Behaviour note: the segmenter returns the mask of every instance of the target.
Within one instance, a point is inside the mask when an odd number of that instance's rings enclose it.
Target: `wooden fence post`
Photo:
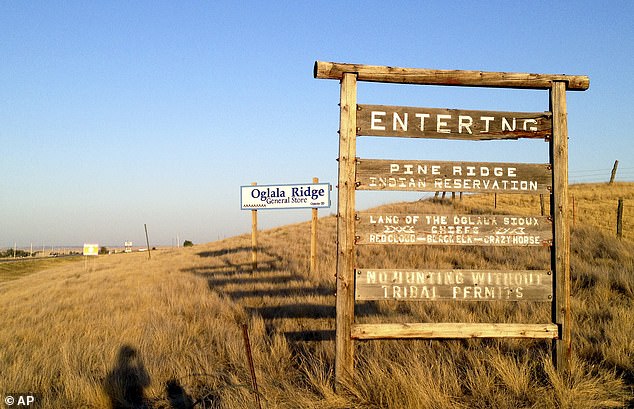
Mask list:
[[[618,165],[618,160],[615,160],[612,171],[611,170],[611,175],[610,179],[609,184],[613,184],[616,176]]]
[[[623,234],[622,229],[622,223],[623,213],[624,201],[623,197],[618,199],[617,214],[616,235],[617,239],[622,239]]]
[[[316,272],[316,264],[317,242],[317,234],[318,212],[318,208],[312,208],[311,233],[311,241],[310,264],[310,273],[313,274]],[[319,183],[319,179],[316,177],[313,178],[313,183]]]
[[[257,210],[253,209],[252,212],[252,233],[251,237],[252,245],[252,270],[254,273],[257,269],[257,214]],[[257,184],[256,182],[252,182],[251,186],[256,186]]]

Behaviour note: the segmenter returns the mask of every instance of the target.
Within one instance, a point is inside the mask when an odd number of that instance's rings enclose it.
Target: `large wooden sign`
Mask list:
[[[356,244],[386,244],[409,245],[423,244],[434,245],[516,246],[548,246],[552,244],[552,223],[548,217],[540,216],[442,214],[414,214],[361,212],[357,214],[356,223]]]
[[[552,173],[550,165],[546,164],[469,162],[449,162],[410,160],[391,160],[357,159],[356,179],[358,190],[377,190],[422,191],[430,192],[441,191],[477,192],[507,193],[549,193],[552,186]]]
[[[481,270],[414,270],[380,269],[356,269],[355,300],[438,301],[552,301],[552,272],[543,270],[521,270],[505,271]]]
[[[535,113],[525,113],[482,111],[392,106],[370,105],[357,105],[357,135],[382,136],[476,140],[533,138],[548,138],[552,131],[551,112]]]
[[[566,90],[586,90],[589,86],[588,76],[420,69],[323,62],[317,61],[314,68],[315,78],[340,80],[339,166],[337,244],[336,343],[335,374],[337,387],[351,380],[354,370],[354,339],[510,337],[552,339],[553,363],[563,372],[569,365],[571,353],[570,306],[570,235],[568,223],[568,146]],[[551,270],[484,271],[480,270],[430,270],[376,269],[357,266],[355,246],[361,244],[474,245],[551,246]],[[531,216],[487,215],[472,216],[457,214],[424,215],[357,213],[355,209],[355,190],[437,191],[550,194],[550,218]],[[473,140],[543,138],[549,142],[549,164],[538,164],[358,159],[356,153],[356,136],[379,136]],[[551,323],[424,323],[360,324],[354,321],[354,298],[361,300],[448,300],[465,302],[490,300],[519,301],[551,301]],[[537,89],[549,90],[548,112],[504,112],[357,104],[357,81],[428,85]]]

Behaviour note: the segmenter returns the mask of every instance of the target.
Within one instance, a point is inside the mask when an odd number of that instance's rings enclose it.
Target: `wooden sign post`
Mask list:
[[[558,326],[559,336],[553,343],[553,359],[557,369],[562,373],[569,369],[571,353],[570,302],[570,237],[568,197],[568,143],[566,93],[566,82],[554,79],[550,91],[550,108],[553,114],[553,134],[550,140],[550,160],[553,167],[553,192],[551,196],[551,216],[554,222],[553,226],[554,244],[551,251],[551,267],[554,273],[554,301],[552,305],[552,321]]]
[[[311,234],[310,257],[310,273],[313,274],[316,272],[317,235],[318,217],[318,208],[311,208],[312,215],[311,222]],[[316,184],[319,183],[319,179],[316,177],[314,177],[312,182]]]
[[[355,228],[356,138],[356,115],[357,77],[355,73],[343,73],[341,80],[340,103],[338,194],[337,231],[336,290],[336,304],[335,377],[337,384],[353,376],[354,368],[354,345],[351,335],[354,318],[354,282],[355,250],[354,246]]]
[[[252,270],[254,273],[257,269],[257,213],[257,209],[253,209],[251,212],[252,216],[252,231],[251,235],[252,249]],[[257,184],[256,182],[252,182],[251,186],[256,186]]]
[[[251,210],[252,218],[252,271],[257,270],[257,210],[282,209],[303,209],[310,208],[312,213],[311,234],[310,273],[314,272],[316,268],[317,236],[317,224],[318,208],[330,207],[330,197],[331,185],[327,183],[319,183],[319,179],[315,177],[312,184],[257,185],[256,181],[249,186],[241,186],[241,210]]]
[[[570,236],[568,222],[568,187],[566,90],[586,90],[589,86],[588,76],[417,69],[324,62],[316,61],[314,68],[314,78],[340,80],[339,172],[338,176],[336,338],[335,376],[337,387],[354,377],[354,339],[507,337],[552,339],[553,359],[558,371],[568,369],[571,349],[570,314]],[[362,268],[356,265],[355,246],[364,244],[420,245],[551,246],[551,269],[494,271],[472,270],[417,270]],[[445,323],[354,324],[354,298],[361,300],[398,299],[402,301],[441,300],[470,301],[550,301],[552,305],[551,323],[529,324]],[[550,111],[528,113],[366,105],[357,105],[357,81],[431,85],[540,89],[550,91]],[[527,138],[549,140],[550,163],[533,164],[383,160],[356,159],[356,136],[373,136],[475,140],[497,140]],[[439,214],[431,215],[394,214],[355,214],[355,190],[396,190],[438,192],[472,192],[550,194],[551,217],[536,216]]]

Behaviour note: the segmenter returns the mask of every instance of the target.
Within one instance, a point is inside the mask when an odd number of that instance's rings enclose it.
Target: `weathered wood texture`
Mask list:
[[[513,246],[543,246],[552,244],[552,224],[548,217],[538,216],[492,215],[466,215],[449,213],[441,214],[414,214],[392,213],[360,212],[356,218],[356,244],[439,245]]]
[[[382,269],[356,269],[355,300],[449,301],[552,301],[552,275],[550,271],[540,270],[508,270],[504,271],[488,270],[456,270],[438,269],[416,270]]]
[[[553,219],[553,247],[551,253],[551,268],[554,274],[554,301],[552,305],[552,321],[559,326],[560,336],[553,346],[554,363],[561,373],[566,373],[570,365],[571,353],[570,268],[570,241],[568,191],[568,140],[567,121],[566,84],[562,82],[554,82],[550,94],[550,103],[553,116],[553,137],[550,143],[550,161],[553,166],[553,193],[551,197],[551,215]]]
[[[317,243],[317,239],[318,235],[317,231],[318,223],[318,209],[314,207],[311,211],[311,241],[310,264],[310,273],[313,274],[316,272],[316,263]],[[319,183],[319,179],[315,177],[313,179],[313,183]]]
[[[622,239],[623,235],[623,222],[622,224],[623,217],[624,201],[623,197],[618,199],[617,210],[616,235],[617,239]]]
[[[344,73],[355,73],[358,81],[430,85],[461,86],[504,88],[549,89],[554,81],[562,81],[567,89],[582,91],[589,88],[589,77],[580,75],[546,74],[495,72],[457,70],[444,70],[392,67],[316,61],[314,67],[314,78],[323,79],[341,79]]]
[[[528,193],[532,194],[549,193],[552,183],[552,175],[548,164],[501,163],[481,162],[452,162],[409,160],[389,160],[361,159],[357,161],[356,178],[358,190],[424,191],[428,192],[445,191],[507,193]]]
[[[552,324],[506,324],[484,323],[403,323],[401,324],[355,324],[352,328],[352,337],[356,339],[384,339],[407,338],[433,339],[468,338],[524,338],[557,339],[557,326]]]
[[[364,136],[385,136],[471,140],[481,140],[531,138],[546,138],[550,136],[552,124],[550,112],[534,113],[483,111],[448,109],[374,105],[357,105],[357,135]]]
[[[355,254],[354,245],[355,215],[355,183],[356,129],[356,78],[354,74],[345,74],[341,80],[340,101],[340,131],[339,154],[337,236],[336,292],[336,339],[335,378],[338,385],[343,383],[352,376],[354,368],[354,345],[350,336],[351,326],[354,321],[354,274]]]
[[[257,210],[251,210],[252,218],[252,231],[251,235],[252,243],[252,271],[258,270],[257,269],[258,262],[257,257],[257,229],[258,231],[257,222]],[[257,184],[256,182],[252,182],[251,186],[256,186]]]
[[[609,184],[613,184],[616,177],[616,175],[618,167],[618,160],[615,160],[611,174],[609,182]]]
[[[335,373],[338,388],[353,376],[353,339],[408,338],[447,338],[498,337],[541,338],[553,340],[553,359],[560,373],[565,373],[570,363],[571,342],[570,331],[570,236],[568,222],[568,180],[566,90],[586,90],[589,86],[588,76],[417,69],[322,62],[316,61],[314,68],[314,78],[341,80],[340,118],[339,201],[337,236],[337,323]],[[553,221],[553,248],[551,252],[552,290],[554,300],[552,304],[552,324],[476,324],[460,323],[376,324],[354,324],[354,277],[355,233],[354,218],[355,184],[358,189],[375,190],[391,190],[514,193],[552,193],[550,210]],[[501,174],[495,169],[497,164],[487,164],[456,162],[426,162],[416,161],[360,160],[355,169],[356,140],[357,126],[356,81],[436,85],[542,89],[550,90],[550,111],[552,115],[552,135],[550,142],[550,165],[501,164]],[[459,117],[457,124],[450,125],[449,114],[436,113],[436,133],[452,135],[451,126],[457,126],[457,133],[468,131],[469,119]],[[397,125],[404,129],[404,110]],[[392,132],[396,118],[392,112]],[[370,113],[370,127],[375,123]],[[420,171],[430,165],[431,171]]]

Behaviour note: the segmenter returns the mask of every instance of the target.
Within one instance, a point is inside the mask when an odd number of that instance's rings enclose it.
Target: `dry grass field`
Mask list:
[[[65,257],[61,258],[48,258],[28,259],[24,260],[18,259],[17,261],[9,260],[9,262],[0,262],[0,282],[15,279],[28,274],[50,268],[57,267],[70,263],[75,263],[80,259],[76,257]]]
[[[577,208],[571,242],[573,353],[571,372],[561,377],[550,364],[550,342],[535,340],[401,340],[356,342],[356,379],[337,394],[334,390],[335,244],[335,217],[320,218],[318,273],[309,274],[310,222],[260,232],[259,270],[251,271],[250,234],[190,248],[160,250],[152,253],[116,254],[54,266],[0,282],[0,395],[12,392],[35,392],[43,408],[256,408],[241,324],[247,324],[263,408],[634,408],[634,228],[630,203],[634,196],[634,184],[572,186]],[[358,265],[411,268],[514,269],[545,269],[550,264],[547,248],[502,248],[427,246],[362,246],[358,255]],[[536,302],[356,302],[356,322],[550,322],[550,304]],[[389,205],[391,211],[539,214],[539,201],[510,195],[498,197],[495,210],[492,196],[467,196],[455,204],[424,201]],[[616,240],[614,230],[617,197],[626,198],[625,240]]]
[[[587,225],[597,227],[607,235],[616,236],[617,207],[619,198],[624,199],[623,226],[623,238],[634,242],[634,182],[616,182],[611,185],[605,183],[585,184],[579,184],[571,185],[569,189],[570,221],[572,226]],[[541,208],[539,196],[521,195],[499,195],[497,199],[497,205],[507,213],[522,214],[540,214]],[[462,202],[475,206],[481,206],[493,208],[495,203],[495,198],[493,194],[482,194],[474,196],[465,196]],[[545,204],[546,215],[549,211],[549,204],[547,198]]]

